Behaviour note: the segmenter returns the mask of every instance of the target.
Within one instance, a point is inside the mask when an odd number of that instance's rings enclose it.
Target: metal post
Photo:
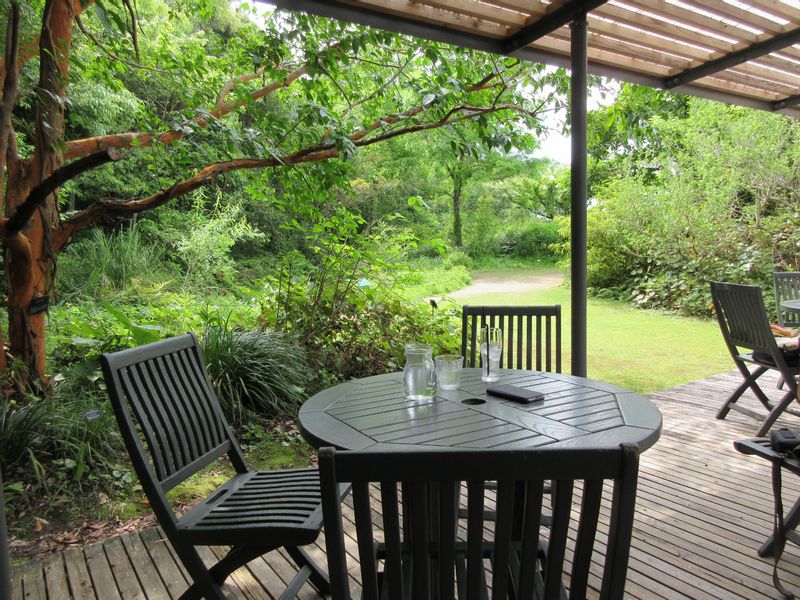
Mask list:
[[[571,104],[570,108],[571,124],[571,369],[573,374],[579,376],[587,376],[587,230],[587,29],[588,25],[585,12],[571,23]]]

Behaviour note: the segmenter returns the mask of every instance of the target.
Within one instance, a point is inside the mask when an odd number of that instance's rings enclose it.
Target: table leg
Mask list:
[[[788,539],[788,533],[793,531],[800,523],[800,498],[799,498],[785,517],[784,522],[784,536]],[[758,555],[762,557],[769,557],[773,556],[774,550],[774,534],[771,534],[758,550]]]

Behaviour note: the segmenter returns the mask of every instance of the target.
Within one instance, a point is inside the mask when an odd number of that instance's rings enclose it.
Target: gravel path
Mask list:
[[[487,293],[510,292],[524,292],[560,286],[564,278],[563,274],[556,270],[544,270],[497,271],[483,272],[474,275],[472,283],[467,287],[447,294],[448,297],[455,298]]]

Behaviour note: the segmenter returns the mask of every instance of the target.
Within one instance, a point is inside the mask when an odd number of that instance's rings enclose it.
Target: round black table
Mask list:
[[[781,306],[787,309],[796,311],[800,311],[800,299],[796,299],[792,300],[785,300],[781,302]]]
[[[401,449],[413,446],[452,448],[510,448],[559,447],[609,448],[624,443],[635,443],[642,452],[655,443],[661,434],[662,418],[657,406],[644,397],[603,382],[562,374],[502,369],[499,384],[509,384],[542,392],[546,398],[529,404],[522,404],[485,394],[486,384],[480,380],[480,369],[463,369],[459,390],[438,390],[436,397],[427,401],[405,400],[402,373],[385,374],[346,382],[318,393],[301,406],[298,419],[303,437],[315,447],[330,446],[350,450],[373,449],[378,450]]]

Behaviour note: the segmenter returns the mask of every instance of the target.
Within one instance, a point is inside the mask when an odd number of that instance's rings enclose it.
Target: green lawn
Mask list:
[[[645,393],[660,390],[733,369],[734,365],[725,347],[716,321],[682,317],[656,311],[635,309],[623,302],[588,299],[588,376],[606,381],[636,392]],[[562,304],[563,372],[570,373],[570,290],[564,286],[531,292],[513,293],[486,293],[457,299],[460,304],[515,305]],[[520,272],[516,269],[513,277],[520,278]]]

